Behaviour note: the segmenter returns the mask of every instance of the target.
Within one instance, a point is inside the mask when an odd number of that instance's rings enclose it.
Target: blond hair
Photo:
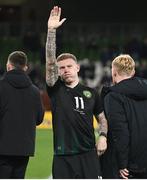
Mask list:
[[[77,59],[73,54],[69,53],[64,53],[60,54],[57,58],[57,62],[68,59],[69,58],[73,59],[77,64]]]
[[[131,56],[127,54],[122,54],[118,56],[112,61],[112,63],[115,67],[116,68],[119,75],[128,75],[128,76],[132,74],[134,72],[135,68],[135,62]]]

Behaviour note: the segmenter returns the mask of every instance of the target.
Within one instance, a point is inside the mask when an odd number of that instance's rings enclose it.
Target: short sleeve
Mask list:
[[[49,97],[50,95],[50,97],[53,96],[54,92],[55,94],[56,92],[60,87],[62,83],[62,82],[59,78],[54,85],[55,86],[48,86],[46,82],[46,89]]]
[[[99,95],[98,91],[95,90],[94,93],[95,91],[95,99],[94,112],[95,117],[96,116],[100,114],[103,110],[103,107],[100,95]]]

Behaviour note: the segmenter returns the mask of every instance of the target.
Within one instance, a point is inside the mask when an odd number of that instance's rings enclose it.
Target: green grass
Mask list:
[[[36,138],[36,147],[35,156],[30,158],[26,173],[25,178],[28,179],[43,179],[48,178],[51,174],[52,165],[53,151],[53,143],[52,134],[52,130],[48,129],[37,129]]]
[[[26,173],[25,178],[26,179],[47,179],[51,174],[52,167],[53,149],[53,134],[52,129],[37,129],[36,136],[36,149],[35,156],[30,158]],[[98,136],[97,130],[95,132],[96,138],[97,140]]]

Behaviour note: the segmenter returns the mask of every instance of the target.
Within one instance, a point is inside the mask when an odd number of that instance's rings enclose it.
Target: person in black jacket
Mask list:
[[[15,51],[9,55],[7,63],[7,71],[4,76],[0,81],[0,179],[10,179],[14,178],[15,179],[19,178],[20,179],[24,178],[26,169],[28,163],[29,157],[34,155],[35,145],[35,133],[36,125],[39,125],[43,119],[44,111],[40,95],[38,88],[33,85],[30,79],[25,72],[27,69],[27,58],[26,54],[20,51]]]
[[[102,172],[102,177],[110,179],[119,178],[134,178],[136,179],[147,178],[147,115],[147,80],[135,76],[135,63],[131,56],[127,54],[122,54],[114,59],[112,63],[112,74],[113,86],[109,87],[103,87],[102,92],[102,96],[104,99],[104,106],[106,117],[108,121],[108,136],[107,140],[108,144],[108,148],[101,158]]]

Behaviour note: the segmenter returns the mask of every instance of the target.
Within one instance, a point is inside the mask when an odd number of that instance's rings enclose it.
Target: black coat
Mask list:
[[[131,171],[136,172],[142,172],[147,171],[147,80],[136,77],[124,80],[117,84],[113,86],[108,88],[104,87],[102,91],[102,94],[104,98],[104,106],[106,117],[108,121],[108,148],[104,155],[101,158],[103,178],[108,178],[110,179],[119,178],[119,169],[127,168]]]
[[[36,125],[38,125],[42,122],[44,113],[40,95],[38,88],[34,86],[29,78],[23,71],[19,70],[11,70],[6,73],[3,78],[0,82],[0,155],[33,156],[35,147],[35,135]]]

